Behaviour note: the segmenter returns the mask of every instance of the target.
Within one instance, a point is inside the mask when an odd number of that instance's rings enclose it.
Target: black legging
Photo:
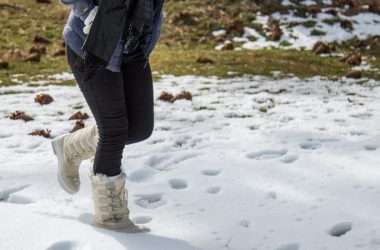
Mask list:
[[[67,60],[78,84],[93,114],[98,127],[99,135],[99,141],[94,161],[94,172],[112,176],[118,175],[121,171],[121,162],[124,145],[139,142],[148,138],[152,134],[154,123],[153,96],[153,89],[151,69],[149,64],[144,68],[144,59],[141,53],[128,61],[124,58],[122,62],[120,72],[113,72],[106,69],[98,73],[87,81],[82,81],[82,73],[77,69],[73,65],[79,56],[67,45]]]

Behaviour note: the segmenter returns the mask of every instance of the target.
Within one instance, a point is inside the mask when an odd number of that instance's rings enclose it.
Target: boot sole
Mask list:
[[[131,234],[148,233],[151,231],[149,228],[145,227],[140,227],[140,230],[138,231],[134,231],[129,228],[130,227],[120,228],[102,224],[100,223],[95,222],[95,226],[99,228],[100,228],[117,232]]]
[[[61,136],[51,141],[53,151],[56,156],[58,160],[58,171],[57,176],[58,182],[63,190],[69,194],[74,194],[78,192],[73,190],[72,190],[67,186],[65,182],[62,178],[61,171],[63,162],[64,162],[62,158],[63,153],[62,150],[62,146],[63,136]]]

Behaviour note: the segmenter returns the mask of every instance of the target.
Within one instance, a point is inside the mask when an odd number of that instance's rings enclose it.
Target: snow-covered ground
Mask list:
[[[16,86],[0,88],[0,92],[22,91],[16,94],[0,95],[0,249],[15,250],[106,250],[176,250],[197,249],[212,250],[225,249],[248,250],[323,250],[380,249],[380,83],[372,80],[361,84],[346,80],[331,81],[317,77],[306,80],[291,78],[278,80],[255,76],[227,79],[188,76],[176,77],[169,75],[154,83],[156,98],[163,90],[178,94],[182,89],[193,93],[193,101],[181,100],[171,103],[155,101],[155,131],[149,139],[140,143],[125,146],[123,166],[128,176],[129,204],[133,221],[150,227],[151,233],[135,235],[122,234],[92,227],[93,211],[87,174],[92,160],[84,161],[80,169],[82,185],[79,194],[71,196],[60,189],[56,179],[56,160],[51,150],[50,139],[26,135],[36,128],[51,129],[53,137],[69,131],[75,123],[67,118],[76,111],[75,106],[84,105],[83,111],[90,113],[78,87],[43,86],[39,87]],[[10,120],[7,116],[18,109],[35,117],[34,121],[27,122]],[[56,101],[44,106],[34,103],[34,96],[41,93],[51,94]],[[92,116],[85,124],[94,122]]]
[[[271,15],[264,15],[260,12],[256,13],[252,26],[244,27],[244,33],[242,37],[235,37],[232,39],[235,44],[235,50],[248,49],[261,49],[266,48],[299,49],[304,48],[310,50],[316,42],[320,41],[328,43],[333,42],[340,43],[355,38],[363,40],[380,35],[379,22],[380,24],[380,15],[375,13],[365,12],[352,16],[344,15],[348,8],[343,8],[331,7],[331,1],[322,1],[325,5],[318,14],[314,15],[309,14],[305,17],[298,16],[293,9],[287,14],[275,13]],[[268,24],[269,17],[278,21],[283,34],[277,42],[267,38],[271,36],[270,28]],[[300,1],[299,6],[305,6],[316,5],[318,1],[314,0]],[[352,30],[340,26],[342,21],[347,23],[348,21],[352,26]],[[218,30],[211,33],[215,36],[225,34],[226,30]],[[288,0],[283,0],[281,5],[288,6],[296,6]],[[264,37],[261,30],[254,27],[260,27],[264,30],[269,29]],[[338,15],[335,16],[327,12],[334,9]],[[223,43],[216,46],[218,51],[223,47]],[[313,34],[316,29],[319,32]]]

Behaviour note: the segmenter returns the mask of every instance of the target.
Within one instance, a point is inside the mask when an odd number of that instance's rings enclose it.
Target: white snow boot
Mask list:
[[[124,172],[121,172],[118,176],[111,177],[101,174],[94,175],[92,169],[89,173],[89,178],[91,182],[92,190],[92,194],[95,210],[95,225],[99,227],[111,230],[128,233],[134,233],[149,232],[150,230],[144,227],[140,227],[134,224],[130,219],[127,198],[128,194],[125,188],[126,176]]]
[[[58,161],[58,172],[57,177],[60,185],[68,194],[73,194],[79,191],[80,184],[79,175],[79,169],[81,162],[94,156],[97,148],[99,136],[96,124],[80,129],[72,133],[64,134],[52,140],[52,146],[54,153],[57,157]]]

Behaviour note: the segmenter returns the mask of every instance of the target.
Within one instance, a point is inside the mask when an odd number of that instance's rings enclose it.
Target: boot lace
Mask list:
[[[73,154],[69,156],[69,159],[77,163],[80,163],[84,158],[88,158],[93,156],[94,152],[96,151],[96,147],[88,147],[87,150],[80,152],[77,151]]]
[[[107,202],[103,202],[103,207],[106,208],[106,212],[105,212],[108,218],[112,220],[119,220],[125,216],[129,216],[129,211],[127,207],[126,202],[125,191],[117,192],[114,191],[116,190],[112,190],[108,189],[108,193],[103,196]]]

